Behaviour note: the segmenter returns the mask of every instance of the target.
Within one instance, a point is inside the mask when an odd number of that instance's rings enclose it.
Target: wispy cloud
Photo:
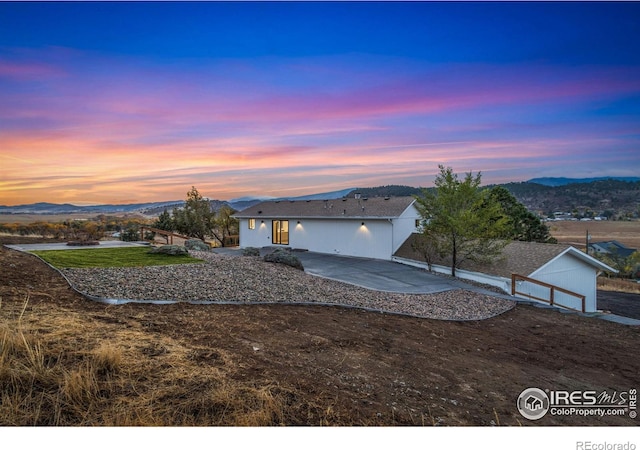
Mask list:
[[[271,58],[260,60],[159,61],[46,48],[26,52],[14,61],[0,58],[0,162],[0,203],[18,203],[39,198],[115,202],[138,195],[142,201],[174,198],[196,183],[211,197],[229,198],[250,193],[273,195],[292,189],[305,194],[321,187],[328,189],[383,183],[428,184],[441,162],[461,171],[474,170],[504,182],[512,172],[514,181],[543,170],[548,173],[560,164],[570,164],[578,176],[595,165],[607,170],[615,165],[620,173],[640,169],[636,153],[639,139],[637,112],[608,120],[597,114],[599,108],[622,99],[637,99],[640,94],[640,73],[637,67],[559,66],[540,64],[432,64],[412,60],[393,61],[397,67],[389,66],[389,58]]]

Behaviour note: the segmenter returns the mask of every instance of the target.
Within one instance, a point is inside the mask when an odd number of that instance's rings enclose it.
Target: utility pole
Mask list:
[[[591,238],[591,236],[589,234],[588,230],[586,230],[586,244],[585,251],[588,256],[589,252],[589,242]]]

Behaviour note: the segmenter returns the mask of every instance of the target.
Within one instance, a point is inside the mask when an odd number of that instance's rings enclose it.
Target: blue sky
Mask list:
[[[539,176],[638,176],[640,165],[640,3],[470,2],[186,2],[38,3],[1,2],[0,7],[0,205],[45,201],[88,203],[121,203],[182,198],[193,184],[207,197],[226,199],[247,195],[292,195],[384,184],[430,185],[441,163],[459,172],[482,171],[484,183],[520,181]]]

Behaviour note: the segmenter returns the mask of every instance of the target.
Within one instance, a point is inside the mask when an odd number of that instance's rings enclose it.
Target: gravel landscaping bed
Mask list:
[[[259,258],[191,251],[192,256],[207,261],[202,264],[188,264],[126,268],[63,269],[62,272],[77,290],[91,296],[113,299],[145,301],[200,301],[254,303],[317,303],[342,305],[443,320],[477,320],[489,318],[509,310],[515,306],[516,302],[461,289],[432,294],[403,294],[374,291],[327,279],[316,277],[286,266],[264,262]]]

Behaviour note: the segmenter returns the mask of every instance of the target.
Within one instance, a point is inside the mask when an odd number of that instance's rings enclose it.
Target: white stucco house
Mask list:
[[[456,272],[458,277],[498,287],[511,295],[513,291],[513,275],[525,277],[545,284],[539,284],[516,277],[516,296],[546,303],[547,301],[537,299],[550,299],[551,289],[548,285],[554,286],[553,296],[555,305],[575,310],[582,311],[582,300],[575,295],[562,292],[566,290],[584,297],[584,312],[597,312],[597,278],[603,271],[615,273],[616,270],[570,245],[512,241],[503,250],[502,256],[490,264],[481,264],[466,260]],[[418,235],[413,233],[394,254],[393,261],[420,267],[428,267],[421,255],[414,250],[413,244]],[[431,268],[436,272],[450,274],[450,262],[445,259],[436,261]]]
[[[244,248],[249,247],[282,246],[322,253],[390,260],[395,252],[415,230],[421,217],[414,205],[415,201],[413,197],[377,197],[373,198],[348,198],[329,200],[285,200],[265,201],[234,214],[235,218],[239,219],[239,245]]]

